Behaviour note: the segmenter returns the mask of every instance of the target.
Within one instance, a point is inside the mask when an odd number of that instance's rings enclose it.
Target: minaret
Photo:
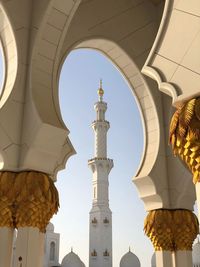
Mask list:
[[[104,91],[102,88],[102,81],[100,81],[100,87],[98,90],[99,101],[95,103],[94,108],[96,112],[96,120],[92,123],[92,127],[94,131],[95,135],[95,157],[87,162],[92,171],[93,175],[92,186],[93,184],[93,199],[92,208],[90,212],[90,226],[89,249],[89,267],[112,267],[112,215],[111,211],[109,207],[109,194],[108,189],[109,185],[108,178],[109,173],[113,166],[113,160],[107,158],[107,132],[110,126],[108,121],[105,120],[105,113],[107,109],[107,104],[103,100]]]

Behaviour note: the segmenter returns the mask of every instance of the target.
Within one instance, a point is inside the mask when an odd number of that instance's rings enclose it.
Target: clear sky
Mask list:
[[[103,78],[103,87],[105,92],[104,101],[108,103],[108,109],[106,113],[106,118],[110,123],[111,127],[108,133],[108,156],[114,160],[114,167],[111,172],[109,178],[110,185],[109,189],[110,201],[110,207],[113,213],[113,267],[118,267],[120,259],[128,250],[130,245],[132,251],[138,256],[141,262],[141,267],[150,267],[150,263],[153,252],[152,246],[148,238],[143,234],[143,224],[146,213],[144,209],[143,203],[139,198],[136,188],[132,181],[140,162],[143,148],[143,132],[140,115],[133,95],[126,81],[120,73],[105,56],[94,50],[74,50],[67,58],[63,66],[60,79],[59,92],[61,111],[63,119],[70,131],[70,139],[77,153],[68,160],[65,170],[59,172],[56,185],[60,195],[60,209],[57,215],[53,217],[52,221],[54,224],[56,232],[60,233],[60,262],[65,255],[70,252],[71,246],[74,250],[88,267],[89,243],[89,213],[92,203],[92,173],[87,164],[87,160],[93,157],[94,153],[94,135],[91,127],[91,123],[95,118],[95,113],[93,107],[98,98],[97,91],[99,84],[99,79]],[[2,59],[0,55],[0,84],[3,75]]]

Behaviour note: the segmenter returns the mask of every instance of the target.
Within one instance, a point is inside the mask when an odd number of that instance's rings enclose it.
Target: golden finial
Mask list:
[[[104,90],[102,88],[102,79],[100,79],[100,86],[98,90],[99,100],[102,101],[104,93]]]

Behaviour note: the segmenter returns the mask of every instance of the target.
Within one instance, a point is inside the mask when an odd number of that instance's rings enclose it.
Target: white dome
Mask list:
[[[84,263],[80,260],[79,256],[73,252],[71,252],[65,256],[62,261],[61,266],[64,267],[85,267]]]
[[[140,267],[140,262],[137,256],[130,251],[124,255],[121,259],[120,263],[120,267]]]
[[[151,267],[156,267],[156,257],[155,252],[152,256],[151,261]]]
[[[54,232],[54,226],[51,222],[47,225],[46,230],[48,232]]]
[[[198,241],[193,247],[192,255],[193,261],[193,266],[195,267],[199,267],[200,265],[200,242]]]

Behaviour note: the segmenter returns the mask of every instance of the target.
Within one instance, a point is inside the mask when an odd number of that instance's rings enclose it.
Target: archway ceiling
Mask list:
[[[148,59],[142,71],[145,74],[157,81],[159,89],[173,98],[173,104],[177,105],[180,101],[184,101],[200,94],[199,88],[200,80],[199,50],[200,44],[200,3],[197,1],[189,1],[185,0],[181,1],[173,1],[167,0],[165,10],[158,35]]]

